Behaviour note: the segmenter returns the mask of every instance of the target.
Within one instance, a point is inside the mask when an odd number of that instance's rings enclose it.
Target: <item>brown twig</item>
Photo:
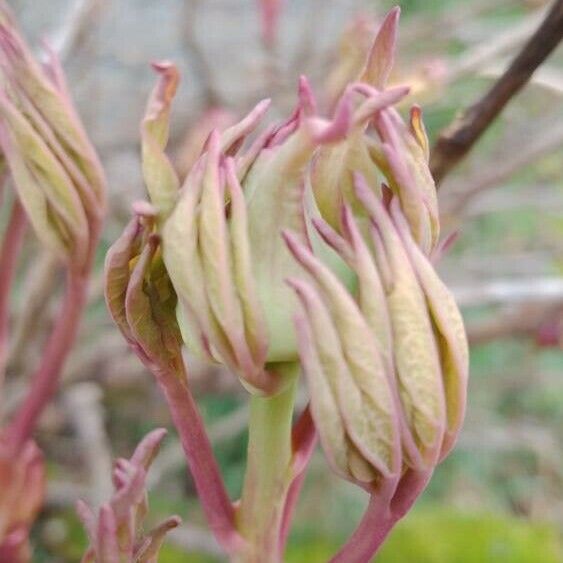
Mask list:
[[[540,26],[528,41],[502,76],[485,95],[482,99],[468,109],[440,134],[432,152],[431,170],[438,185],[457,163],[464,157],[509,101],[526,83],[537,69],[556,47],[563,37],[563,0],[556,0]]]

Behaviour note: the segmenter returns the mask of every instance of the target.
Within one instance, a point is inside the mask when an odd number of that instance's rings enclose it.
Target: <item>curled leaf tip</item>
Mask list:
[[[421,107],[414,104],[410,111],[410,130],[417,142],[423,150],[427,162],[429,158],[429,143],[422,117],[422,111]]]
[[[151,62],[151,65],[154,70],[160,73],[169,73],[175,71],[176,67],[174,63],[168,60],[163,60],[161,61],[155,61]]]
[[[132,203],[132,209],[135,215],[142,217],[149,218],[154,218],[158,216],[158,211],[156,207],[148,201],[144,200],[140,200]]]
[[[315,97],[309,82],[305,75],[300,75],[298,83],[298,95],[301,109],[306,116],[315,114],[317,105]]]
[[[163,105],[168,106],[175,95],[179,81],[179,72],[176,66],[171,61],[162,61],[158,62],[153,62],[151,65],[154,70],[160,75],[160,80],[156,88],[154,98],[160,101]]]

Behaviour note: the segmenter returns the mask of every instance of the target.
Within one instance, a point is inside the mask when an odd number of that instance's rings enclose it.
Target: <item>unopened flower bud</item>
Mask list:
[[[381,111],[395,103],[408,94],[408,87],[399,87],[381,92],[361,83],[350,85],[344,95],[343,100],[355,98],[359,101],[353,114],[352,125],[345,139],[338,143],[321,147],[315,156],[309,177],[316,206],[323,219],[336,229],[340,229],[340,209],[344,202],[352,206],[354,212],[361,212],[361,207],[354,196],[353,177],[355,173],[361,173],[374,185],[378,186],[383,177],[382,172],[374,163],[370,154],[370,148],[374,141],[366,133],[370,123]]]
[[[441,458],[448,454],[454,444],[462,424],[465,412],[469,357],[468,343],[462,317],[452,294],[439,277],[432,264],[424,254],[414,240],[405,217],[401,211],[397,201],[393,200],[390,206],[390,212],[396,229],[400,237],[425,297],[431,318],[433,330],[440,358],[446,405],[446,430],[440,453]]]
[[[286,241],[294,256],[315,283],[292,279],[290,283],[300,297],[303,313],[296,319],[296,329],[299,335],[301,358],[311,391],[312,410],[327,456],[343,475],[356,482],[362,481],[349,464],[357,464],[355,454],[347,448],[346,437],[352,440],[368,467],[378,467],[377,479],[390,479],[410,468],[426,472],[449,452],[459,431],[464,412],[468,363],[467,342],[460,314],[451,295],[440,280],[428,259],[415,242],[397,197],[392,199],[389,211],[360,175],[355,178],[356,194],[369,218],[369,229],[361,228],[348,205],[342,207],[342,234],[337,233],[325,221],[314,221],[320,235],[340,255],[356,276],[355,289],[351,294],[323,263],[290,235],[286,235]],[[398,439],[401,444],[399,468],[383,470],[368,455],[370,449],[386,444],[389,449]],[[361,438],[353,434],[355,426],[378,428],[380,433],[364,433]],[[361,390],[354,406],[341,406],[357,389]],[[376,397],[380,404],[361,410],[371,397]],[[362,374],[359,381],[349,374]]]
[[[435,249],[438,243],[440,231],[438,207],[436,187],[429,168],[429,145],[420,109],[416,106],[411,109],[409,127],[405,124],[398,112],[393,108],[389,108],[379,113],[375,120],[376,127],[379,137],[379,142],[374,142],[370,148],[371,156],[383,172],[391,190],[398,198],[415,240],[426,255],[430,255]]]
[[[369,325],[360,308],[333,273],[291,234],[285,233],[285,239],[294,256],[314,280],[315,284],[295,278],[287,281],[297,293],[303,306],[304,315],[297,320],[296,327],[302,364],[308,378],[312,411],[328,459],[338,473],[372,491],[383,479],[398,480],[401,468],[400,425],[392,387],[386,365],[378,345],[374,328]]]
[[[439,354],[424,294],[397,232],[382,203],[377,199],[362,178],[357,178],[358,195],[371,215],[371,236],[375,250],[374,255],[386,297],[393,340],[393,358],[401,401],[408,426],[422,460],[417,463],[433,463],[439,453],[445,429],[446,409]]]
[[[104,208],[105,178],[97,156],[74,109],[59,61],[53,53],[49,53],[49,59],[42,67],[35,61],[28,47],[22,39],[6,4],[2,1],[0,5],[0,74],[3,82],[0,91],[0,144],[11,173],[19,197],[40,240],[78,270],[88,264],[92,256]]]
[[[279,387],[275,363],[296,362],[298,355],[291,319],[295,298],[283,280],[299,270],[279,235],[282,229],[291,229],[307,244],[307,230],[303,200],[305,170],[318,146],[341,141],[350,129],[354,119],[349,102],[350,94],[340,103],[331,122],[314,115],[314,99],[303,78],[300,85],[300,104],[288,121],[267,130],[245,149],[240,148],[248,134],[257,127],[269,103],[261,101],[243,121],[221,133],[212,132],[203,153],[188,175],[173,209],[162,228],[164,261],[179,298],[181,323],[188,347],[212,360],[225,363],[253,389],[271,393]]]
[[[410,113],[410,121],[408,127],[398,112],[391,106],[399,102],[409,89],[399,87],[387,88],[387,82],[393,66],[395,55],[399,8],[393,8],[385,18],[368,54],[362,71],[358,73],[356,89],[363,92],[369,98],[388,102],[373,105],[369,113],[364,113],[365,119],[344,144],[322,151],[315,164],[311,178],[316,203],[323,218],[335,229],[339,230],[338,216],[341,203],[345,201],[357,214],[360,207],[353,196],[352,173],[362,174],[370,186],[377,191],[382,180],[397,195],[414,237],[425,254],[429,255],[435,250],[439,236],[439,222],[436,189],[429,167],[429,147],[420,108],[414,106]],[[353,80],[356,76],[350,76],[347,80]]]
[[[176,319],[176,294],[163,264],[159,238],[155,231],[156,209],[146,202],[140,202],[135,205],[136,216],[129,224],[107,254],[105,268],[105,293],[109,311],[117,325],[130,345],[145,364],[152,369],[180,374],[185,374],[181,351],[181,335]]]
[[[177,516],[170,517],[147,534],[141,534],[142,523],[148,511],[147,493],[145,487],[147,472],[157,453],[166,431],[160,428],[147,435],[137,447],[130,460],[122,459],[117,460],[113,474],[113,481],[115,492],[112,498],[101,507],[97,515],[87,504],[81,501],[77,502],[77,510],[89,537],[90,545],[82,560],[85,563],[103,563],[123,561],[135,561],[141,563],[149,563],[157,561],[159,552],[167,532],[181,524]]]
[[[369,16],[364,14],[352,22],[345,30],[341,38],[334,66],[327,80],[326,88],[330,106],[334,105],[349,84],[355,81],[368,83],[380,90],[384,89],[393,66],[398,20],[401,11],[397,6],[386,15],[378,29],[377,22]]]
[[[15,457],[5,437],[0,437],[0,494],[0,560],[16,563],[24,563],[30,559],[30,550],[28,538],[30,528],[42,506],[45,489],[45,473],[43,457],[34,442],[28,441]]]

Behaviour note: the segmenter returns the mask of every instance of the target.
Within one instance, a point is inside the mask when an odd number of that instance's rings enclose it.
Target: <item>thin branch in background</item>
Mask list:
[[[500,113],[513,96],[525,85],[535,71],[557,46],[563,37],[563,0],[556,0],[542,23],[505,72],[482,99],[468,109],[441,133],[433,149],[431,159],[431,170],[438,185],[444,178],[470,150],[475,143]]]
[[[107,331],[107,325],[97,325],[98,333],[82,330],[78,340],[85,346],[77,346],[75,350],[70,356],[64,368],[62,385],[66,387],[79,381],[96,380],[102,383],[103,379],[99,374],[104,372],[107,364],[118,361],[125,356],[134,358],[118,333]]]
[[[563,300],[563,277],[544,277],[519,280],[508,279],[452,288],[453,293],[460,307],[469,307],[489,305],[513,305],[525,303],[547,303],[556,300]]]
[[[89,492],[88,486],[72,482],[71,480],[59,480],[51,479],[47,488],[45,502],[45,507],[52,509],[62,509],[66,510],[70,507],[74,507],[77,500],[80,499],[88,498]]]
[[[539,183],[528,185],[524,189],[520,189],[516,192],[508,191],[490,191],[480,197],[470,201],[468,206],[463,213],[464,218],[471,219],[498,213],[504,213],[516,210],[527,210],[554,216],[563,216],[563,193],[560,193],[560,186],[555,183]]]
[[[84,465],[87,469],[89,474],[89,493],[87,497],[94,505],[99,506],[112,496],[112,488],[111,476],[112,472],[112,456],[110,446],[104,425],[104,410],[101,403],[102,391],[96,384],[88,382],[74,385],[65,393],[64,400],[71,422],[76,431],[79,446],[84,460]]]
[[[451,82],[469,74],[480,71],[498,57],[519,46],[525,41],[541,22],[547,13],[547,9],[541,9],[535,13],[531,14],[524,20],[504,31],[498,33],[488,41],[480,42],[475,46],[470,48],[462,54],[449,66],[447,80]]]
[[[563,73],[555,65],[549,66],[545,63],[542,67],[538,68],[530,80],[529,84],[557,95],[563,95]],[[493,62],[481,70],[480,74],[485,77],[494,79],[498,79],[502,74],[507,66],[505,61]]]
[[[223,101],[221,96],[215,86],[212,69],[207,60],[198,42],[195,31],[197,19],[197,14],[201,6],[201,0],[186,0],[183,5],[183,9],[182,18],[185,23],[182,30],[185,48],[189,51],[193,58],[196,68],[196,73],[203,84],[205,107],[224,106]]]
[[[39,365],[33,374],[28,392],[9,426],[11,450],[15,453],[19,452],[30,437],[37,422],[46,404],[51,400],[57,389],[58,380],[70,348],[76,336],[77,328],[86,302],[87,280],[86,272],[91,269],[94,257],[94,245],[99,235],[102,208],[104,204],[100,200],[100,214],[94,212],[88,216],[91,242],[87,251],[83,270],[74,270],[71,266],[66,267],[67,273],[67,284],[59,313],[48,338]],[[59,31],[60,38],[56,49],[67,49],[66,54],[72,53],[76,43],[89,23],[92,9],[100,4],[98,0],[81,0],[76,2],[74,9]],[[58,73],[58,59],[51,56],[53,73]],[[103,190],[103,174],[100,170],[100,190]],[[63,60],[65,52],[54,52]]]
[[[62,61],[66,61],[76,48],[80,45],[92,22],[99,14],[105,0],[76,0],[74,4],[68,11],[64,21],[60,28],[50,37],[49,42]]]
[[[476,176],[471,176],[460,184],[456,184],[456,190],[446,190],[446,199],[445,204],[442,208],[442,214],[459,215],[475,197],[487,190],[496,186],[501,182],[511,177],[514,173],[536,161],[540,157],[557,149],[563,145],[563,121],[550,127],[542,128],[536,138],[526,139],[520,147],[512,147],[509,153],[494,159],[494,163]]]
[[[295,51],[295,54],[291,63],[290,68],[296,68],[308,70],[313,58],[316,39],[316,24],[323,19],[323,13],[328,3],[321,0],[312,0],[308,8],[307,17],[304,17],[302,23],[302,32],[300,35],[300,40]]]
[[[422,42],[429,40],[450,39],[455,36],[457,31],[464,28],[468,21],[487,14],[493,9],[498,9],[510,4],[512,0],[497,0],[493,3],[489,0],[473,0],[469,2],[459,2],[453,3],[438,14],[432,11],[428,13],[422,12],[415,17],[408,19],[402,23],[402,39],[410,44],[418,45]],[[364,1],[361,7],[365,7]]]
[[[505,338],[530,338],[534,339],[543,346],[558,346],[563,335],[560,331],[563,318],[563,296],[548,303],[525,303],[516,307],[511,307],[509,311],[497,313],[491,318],[484,320],[469,322],[467,326],[467,333],[470,344],[475,345]],[[544,334],[549,330],[550,334]]]
[[[58,269],[58,263],[55,257],[49,252],[44,251],[35,257],[25,276],[21,290],[23,307],[18,315],[13,328],[8,356],[9,360],[9,366],[17,373],[25,371],[30,359],[30,345],[43,324],[43,320],[56,284]]]

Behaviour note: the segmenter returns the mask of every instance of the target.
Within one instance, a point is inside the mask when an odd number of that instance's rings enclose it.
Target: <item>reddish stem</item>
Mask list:
[[[317,440],[317,434],[310,410],[310,405],[307,405],[294,427],[292,432],[293,452],[293,468],[294,476],[289,488],[286,499],[280,532],[279,542],[280,558],[283,554],[289,533],[293,515],[306,474],[307,467],[315,448]]]
[[[39,417],[47,403],[53,398],[64,363],[71,349],[77,335],[79,322],[86,303],[87,291],[87,276],[68,270],[66,290],[58,317],[47,343],[40,365],[32,379],[28,394],[15,416],[9,429],[9,434],[14,450],[18,451],[30,437]]]
[[[431,476],[431,471],[419,471],[409,470],[402,478],[393,497],[389,503],[389,495],[383,489],[372,495],[365,513],[356,530],[339,552],[331,559],[331,563],[366,563],[371,560],[397,522],[407,513],[426,486]]]
[[[178,375],[174,373],[153,370],[167,401],[174,424],[178,432],[180,439],[202,506],[214,535],[227,553],[233,554],[241,548],[243,540],[236,530],[234,509],[227,492],[198,408],[188,387],[185,374]]]
[[[0,390],[2,386],[7,359],[7,343],[9,315],[9,296],[16,270],[17,259],[20,253],[24,238],[27,223],[25,212],[17,197],[13,204],[9,222],[6,229],[0,252],[0,365]]]

